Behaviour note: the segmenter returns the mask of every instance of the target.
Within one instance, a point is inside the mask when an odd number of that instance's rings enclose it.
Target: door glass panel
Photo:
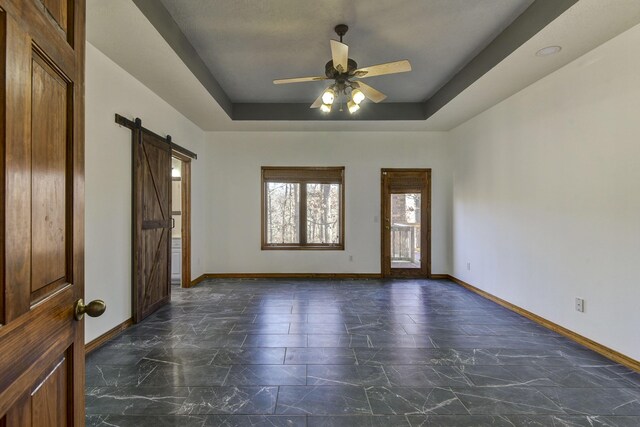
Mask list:
[[[391,194],[391,220],[390,237],[391,269],[405,269],[410,268],[417,269],[421,268],[421,257],[420,236],[421,214],[420,210],[421,202],[421,193],[407,193],[403,194]]]

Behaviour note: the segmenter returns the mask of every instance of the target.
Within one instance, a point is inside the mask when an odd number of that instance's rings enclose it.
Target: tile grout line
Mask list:
[[[277,389],[276,400],[274,406],[273,412],[272,415],[276,415],[278,402],[279,401],[280,393],[280,387],[282,386],[278,386]]]

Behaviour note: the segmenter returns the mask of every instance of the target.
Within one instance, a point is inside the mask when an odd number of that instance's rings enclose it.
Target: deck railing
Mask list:
[[[391,229],[391,257],[392,261],[403,261],[414,262],[416,259],[416,253],[419,231],[419,225],[403,224],[392,224]]]

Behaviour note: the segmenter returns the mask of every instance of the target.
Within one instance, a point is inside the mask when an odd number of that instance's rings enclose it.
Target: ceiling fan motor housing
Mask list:
[[[338,36],[342,38],[347,32],[349,28],[346,24],[339,24],[335,26],[334,30],[337,34]]]
[[[338,79],[342,78],[345,80],[351,76],[352,76],[354,71],[357,70],[357,63],[349,57],[347,67],[348,68],[347,73],[341,73],[337,70],[335,68],[333,64],[333,60],[328,61],[325,66],[325,74],[328,78],[333,79]]]

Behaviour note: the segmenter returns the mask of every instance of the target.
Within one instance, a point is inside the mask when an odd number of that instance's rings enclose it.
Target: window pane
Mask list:
[[[307,194],[307,243],[311,243],[338,244],[340,232],[340,184],[306,184]]]
[[[412,193],[408,194],[391,194],[391,268],[420,268],[421,250],[420,246],[421,204],[421,193]]]
[[[291,244],[295,244],[299,243],[299,204],[300,184],[294,183],[280,183],[268,182],[266,185],[266,240],[268,244],[276,244],[280,243]]]

